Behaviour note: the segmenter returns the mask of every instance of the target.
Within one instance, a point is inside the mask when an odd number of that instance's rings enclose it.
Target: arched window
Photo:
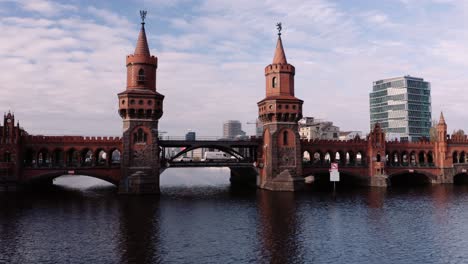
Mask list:
[[[8,150],[7,152],[5,152],[4,158],[4,162],[11,162],[11,154]]]
[[[138,84],[143,84],[145,80],[145,74],[143,69],[140,69],[138,72]]]
[[[135,134],[134,132],[134,143],[146,143],[147,139],[147,134],[145,133],[144,132],[142,128],[139,128]]]
[[[278,84],[277,83],[277,77],[273,77],[272,80],[272,87],[275,88],[276,88]]]
[[[283,134],[283,145],[286,145],[284,146],[288,145],[288,131],[284,131]]]
[[[113,151],[111,155],[111,160],[112,164],[118,164],[120,163],[121,155],[120,151],[116,149],[116,150]]]
[[[376,157],[376,161],[379,162],[381,162],[381,156],[379,152]]]

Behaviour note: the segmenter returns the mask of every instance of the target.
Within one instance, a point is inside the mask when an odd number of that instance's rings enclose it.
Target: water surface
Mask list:
[[[354,190],[339,189],[335,196],[331,192],[277,193],[253,189],[241,190],[231,188],[228,181],[228,170],[176,170],[162,174],[162,196],[117,196],[115,188],[108,184],[91,178],[63,177],[56,179],[54,188],[30,193],[0,194],[0,263],[468,263],[468,188],[460,186],[409,187],[389,190],[369,188]]]

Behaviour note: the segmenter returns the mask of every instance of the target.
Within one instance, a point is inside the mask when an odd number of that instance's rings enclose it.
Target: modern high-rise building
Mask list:
[[[407,76],[394,78],[381,80],[373,82],[373,89],[370,95],[370,122],[371,130],[377,122],[386,133],[388,139],[398,139],[402,141],[417,141],[424,136],[429,139],[430,135],[429,133],[431,125],[431,110],[430,83],[421,78]]]
[[[190,132],[187,132],[185,136],[185,140],[190,141],[195,141],[196,139],[196,132],[192,131],[188,131]]]
[[[240,121],[236,120],[227,120],[223,125],[223,138],[229,139],[233,139],[238,137],[242,137],[246,135],[247,134],[243,131],[242,130],[242,126]]]

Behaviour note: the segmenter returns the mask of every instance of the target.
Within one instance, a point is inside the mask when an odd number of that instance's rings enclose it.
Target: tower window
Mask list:
[[[11,153],[7,151],[6,153],[5,151],[4,158],[4,162],[11,162]]]
[[[134,143],[146,143],[147,139],[147,135],[143,130],[142,128],[139,128],[135,134],[134,132]]]
[[[283,134],[283,145],[286,145],[284,146],[288,145],[288,131],[284,131]]]
[[[138,84],[144,84],[145,80],[145,74],[143,69],[140,69],[138,72]]]
[[[275,88],[276,88],[278,84],[277,83],[277,77],[273,77],[272,80],[272,87]]]

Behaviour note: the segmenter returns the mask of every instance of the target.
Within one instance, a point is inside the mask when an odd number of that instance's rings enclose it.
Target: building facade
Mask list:
[[[333,140],[339,140],[340,131],[338,126],[333,126],[333,122],[316,119],[312,117],[303,117],[299,122],[299,132],[301,139],[316,140],[314,139]]]
[[[387,140],[396,139],[403,141],[417,141],[422,138],[430,138],[431,116],[431,108],[430,83],[421,78],[407,76],[381,80],[373,82],[373,89],[370,95],[370,127],[373,128],[378,122],[387,136]]]
[[[239,137],[243,137],[247,134],[243,131],[242,130],[242,125],[240,121],[236,120],[229,120],[223,123],[223,138],[230,139],[234,139]]]

